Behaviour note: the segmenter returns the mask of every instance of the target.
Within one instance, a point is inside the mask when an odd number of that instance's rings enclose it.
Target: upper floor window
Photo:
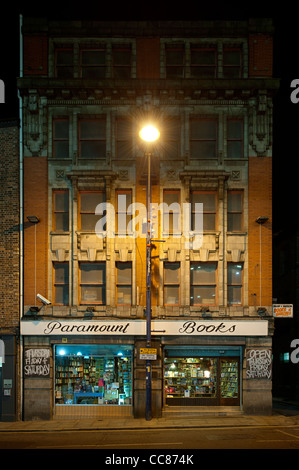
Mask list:
[[[241,76],[241,49],[239,48],[225,48],[223,51],[223,77],[226,78],[240,78]]]
[[[191,45],[191,57],[190,72],[191,78],[215,78],[217,73],[217,59],[216,48],[207,48],[202,46],[196,45]]]
[[[184,78],[184,59],[185,55],[184,48],[184,44],[170,44],[166,46],[165,54],[166,66],[166,78]]]
[[[227,299],[228,305],[242,305],[243,276],[243,265],[239,263],[228,263],[227,268]]]
[[[95,304],[106,305],[106,266],[105,262],[97,262],[93,263],[89,262],[80,262],[80,304]]]
[[[133,217],[132,204],[132,190],[128,189],[129,190],[116,190],[116,231],[118,235],[123,237],[132,232],[131,222]]]
[[[126,79],[131,77],[132,54],[132,50],[130,45],[122,44],[124,45],[113,45],[112,50],[113,77],[117,79]]]
[[[55,52],[55,59],[56,77],[61,78],[73,78],[74,70],[74,64],[73,49],[71,48],[57,48]]]
[[[192,191],[191,196],[191,226],[192,230],[196,230],[196,214],[201,212],[200,208],[197,209],[196,203],[203,203],[202,209],[203,217],[203,231],[216,231],[216,192]]]
[[[69,190],[55,190],[53,193],[53,230],[56,231],[63,231],[61,232],[69,231]]]
[[[90,159],[97,158],[104,159],[106,156],[106,119],[83,119],[79,121],[79,158]]]
[[[60,118],[58,119],[54,119],[53,124],[53,156],[56,158],[69,158],[69,120],[66,118]]]
[[[132,262],[116,262],[116,299],[117,305],[132,305]]]
[[[181,231],[181,226],[180,213],[181,215],[180,206],[180,190],[164,190],[163,197],[163,201],[166,205],[163,209],[163,232],[166,236],[167,234],[171,235],[180,235]]]
[[[180,125],[180,119],[173,117],[175,118],[170,118],[166,120],[163,124],[163,140],[162,144],[164,153],[164,157],[168,159],[176,159],[180,157],[180,136],[181,132]]]
[[[243,230],[243,191],[229,191],[227,195],[227,231],[234,232],[239,232]]]
[[[85,79],[98,79],[105,78],[106,72],[106,54],[105,45],[100,49],[85,49],[81,50],[81,57],[80,55],[81,63],[81,77]]]
[[[100,218],[105,216],[105,214],[101,215],[95,213],[96,208],[98,204],[105,202],[105,195],[104,191],[87,191],[80,193],[79,214],[80,218],[79,223],[79,229],[82,231],[86,231],[95,232],[96,225]]]
[[[164,262],[164,305],[179,305],[180,301],[180,262]]]
[[[204,263],[192,262],[190,269],[190,284],[191,290],[190,295],[191,305],[216,305],[216,263]]]
[[[116,154],[117,158],[121,159],[132,158],[132,122],[127,119],[118,118],[116,122]]]
[[[228,119],[227,122],[227,158],[235,159],[236,158],[243,158],[244,154],[243,149],[243,119]]]
[[[69,263],[61,262],[53,262],[54,277],[54,303],[60,305],[69,305]]]
[[[190,159],[213,159],[217,157],[217,119],[192,119],[190,123]]]

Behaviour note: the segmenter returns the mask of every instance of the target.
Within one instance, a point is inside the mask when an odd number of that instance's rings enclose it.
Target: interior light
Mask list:
[[[79,350],[79,352],[77,352],[77,356],[82,356],[82,354]]]
[[[64,356],[66,353],[67,352],[63,349],[59,350],[59,353],[57,353],[61,356]]]
[[[118,352],[117,356],[118,355],[119,356],[123,356],[123,353],[122,352]]]

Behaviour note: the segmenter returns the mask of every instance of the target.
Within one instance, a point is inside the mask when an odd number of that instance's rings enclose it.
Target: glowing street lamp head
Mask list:
[[[148,125],[144,127],[139,133],[140,138],[147,142],[152,142],[156,141],[159,137],[160,135],[160,131],[159,133],[158,129],[151,125]]]

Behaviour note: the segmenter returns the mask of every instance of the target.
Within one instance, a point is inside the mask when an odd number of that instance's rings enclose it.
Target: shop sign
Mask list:
[[[271,379],[272,375],[272,351],[269,349],[248,349],[246,352],[246,378],[251,379]]]
[[[291,304],[273,304],[273,317],[280,318],[292,318],[293,316],[293,305]]]
[[[50,377],[50,349],[37,348],[35,349],[29,349],[25,350],[24,365],[24,375],[27,377]]]
[[[157,358],[157,349],[155,348],[140,348],[140,359],[151,360],[156,360]]]
[[[57,320],[45,321],[21,321],[21,335],[38,335],[49,336],[60,335],[64,336],[71,335],[114,335],[123,336],[128,335],[141,336],[146,336],[146,320],[142,321],[85,321],[79,320],[61,321]],[[167,335],[178,336],[268,336],[268,321],[264,320],[248,321],[237,320],[235,321],[210,321],[206,320],[198,321],[189,320],[181,321],[158,321],[151,321],[152,330],[150,334],[163,336]]]

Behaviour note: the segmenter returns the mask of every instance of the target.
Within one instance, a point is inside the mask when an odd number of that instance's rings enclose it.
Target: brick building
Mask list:
[[[139,219],[138,234],[128,224],[136,214],[130,203],[146,204],[147,152],[139,137],[141,125],[150,119],[158,125],[161,137],[151,148],[151,195],[154,238],[164,241],[152,242],[151,296],[152,318],[152,346],[158,353],[152,364],[152,415],[209,409],[252,413],[272,411],[271,353],[273,329],[272,308],[272,132],[273,98],[279,84],[272,76],[273,28],[271,20],[179,22],[55,22],[25,18],[22,30],[24,51],[21,76],[18,83],[23,113],[22,117],[24,164],[24,220],[29,217],[24,233],[24,265],[22,321],[24,388],[24,419],[96,416],[145,416],[145,361],[140,351],[145,347],[146,263],[146,243]],[[158,204],[175,204],[169,214]],[[99,212],[101,202],[115,211]],[[203,220],[202,237],[196,224],[196,220]],[[36,294],[40,294],[52,303],[41,303]]]
[[[0,176],[1,180],[0,195],[0,230],[1,236],[0,259],[0,284],[1,288],[0,307],[0,337],[1,343],[0,366],[0,419],[7,421],[14,420],[18,412],[17,407],[18,401],[16,397],[19,389],[19,382],[17,378],[19,327],[20,322],[19,315],[19,126],[17,120],[0,120]]]

